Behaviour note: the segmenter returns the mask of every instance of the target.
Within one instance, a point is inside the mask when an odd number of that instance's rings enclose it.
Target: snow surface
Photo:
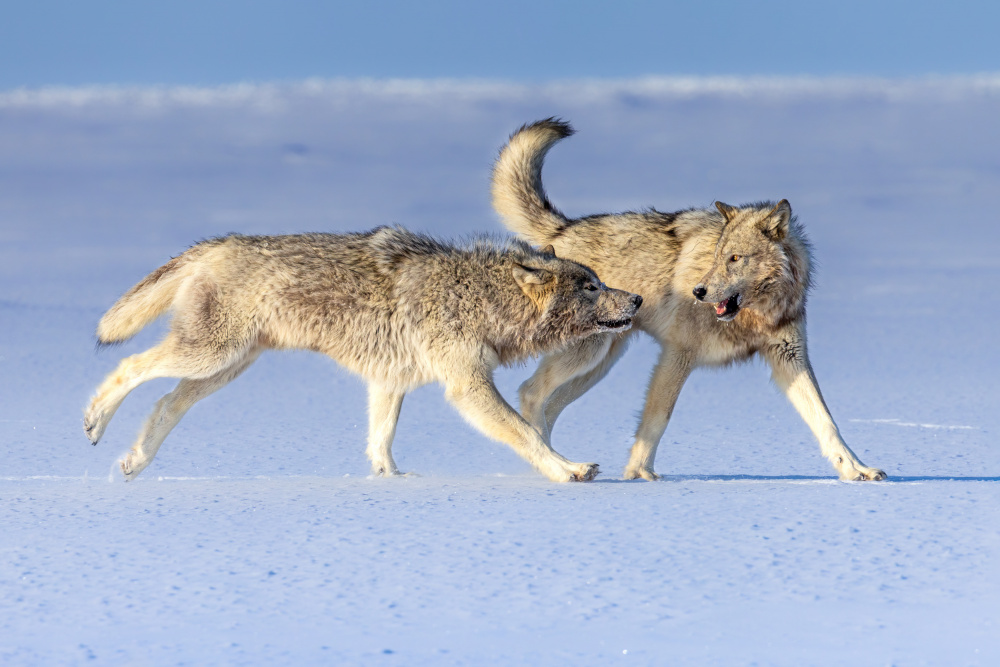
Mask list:
[[[997,196],[1000,172],[1000,77],[898,81],[805,79],[658,79],[523,86],[485,81],[326,81],[200,89],[48,89],[0,92],[0,659],[16,664],[128,663],[561,664],[991,665],[1000,663],[1000,471],[995,288],[1000,272]],[[432,385],[406,398],[394,450],[400,466],[421,476],[387,480],[366,477],[364,384],[325,359],[308,353],[267,354],[240,379],[192,409],[139,479],[124,485],[115,464],[169,380],[151,381],[128,398],[96,449],[83,437],[81,413],[92,391],[120,357],[148,348],[164,330],[159,324],[122,347],[95,353],[92,330],[103,311],[134,282],[197,239],[233,231],[252,233],[357,230],[394,222],[447,237],[501,229],[488,203],[488,175],[495,151],[517,125],[554,114],[571,120],[580,132],[552,150],[544,177],[553,202],[572,215],[656,205],[661,210],[787,197],[813,240],[818,266],[809,319],[811,354],[822,389],[848,443],[866,463],[886,469],[889,483],[840,484],[802,421],[756,365],[694,374],[683,392],[656,461],[663,483],[619,482],[656,348],[647,338],[636,344],[604,382],[567,410],[555,431],[555,447],[570,458],[600,461],[604,473],[592,484],[550,484],[507,449],[467,427]],[[532,365],[499,372],[498,385],[511,400]]]

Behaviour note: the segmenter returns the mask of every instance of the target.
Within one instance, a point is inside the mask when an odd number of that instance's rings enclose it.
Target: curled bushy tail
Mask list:
[[[172,304],[185,272],[179,270],[185,262],[185,255],[173,259],[148,275],[125,294],[105,313],[98,324],[97,331],[98,342],[103,345],[126,341],[165,312]]]
[[[541,172],[545,156],[550,148],[558,141],[573,134],[574,130],[568,123],[554,118],[549,118],[522,127],[514,133],[499,154],[492,173],[492,204],[507,228],[534,244],[541,245],[547,244],[561,233],[568,223],[566,217],[552,206],[544,191],[541,180]]]

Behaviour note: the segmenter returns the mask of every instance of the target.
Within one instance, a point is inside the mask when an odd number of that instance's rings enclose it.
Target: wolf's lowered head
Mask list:
[[[622,290],[610,288],[589,268],[573,261],[557,258],[553,246],[549,245],[532,257],[516,265],[513,269],[514,278],[521,290],[531,299],[546,318],[558,321],[560,326],[569,329],[575,338],[603,332],[622,332],[630,329],[634,317],[642,302],[642,296]]]
[[[753,309],[771,320],[795,315],[804,307],[805,291],[802,287],[808,287],[809,271],[805,253],[789,252],[788,243],[804,243],[787,199],[775,204],[768,202],[735,208],[718,201],[715,206],[726,221],[715,249],[713,264],[702,280],[692,291],[696,299],[714,305],[717,320],[725,322],[732,321],[743,309]],[[788,300],[788,294],[801,294],[802,298],[793,303]],[[789,282],[806,283],[797,285],[798,290],[787,290]]]

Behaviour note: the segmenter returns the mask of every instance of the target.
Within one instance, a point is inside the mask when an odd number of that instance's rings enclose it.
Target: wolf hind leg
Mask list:
[[[575,463],[555,452],[534,428],[505,401],[496,388],[489,373],[479,371],[464,377],[454,377],[446,382],[446,397],[458,410],[467,421],[487,436],[507,444],[534,467],[551,480],[560,482],[592,480],[599,472],[599,466],[594,463]]]
[[[544,357],[535,373],[519,387],[519,399],[522,415],[542,436],[546,442],[551,442],[551,432],[557,418],[567,406],[581,396],[605,376],[622,355],[627,347],[630,334],[623,336],[610,334],[592,336],[563,351]]]
[[[631,340],[632,332],[624,335],[613,335],[609,349],[604,356],[599,358],[596,364],[585,372],[574,377],[557,388],[547,401],[545,407],[545,419],[549,432],[549,437],[557,419],[568,406],[579,398],[605,377],[624,354]]]
[[[102,436],[108,424],[126,397],[138,386],[150,380],[162,377],[184,377],[183,357],[178,352],[174,336],[169,336],[164,341],[146,351],[123,359],[114,371],[108,375],[96,391],[84,414],[84,431],[92,443],[96,445]]]
[[[693,367],[690,356],[669,346],[664,346],[649,384],[641,419],[624,473],[624,479],[635,479],[640,478],[652,481],[660,478],[654,471],[654,462],[657,448],[668,423],[680,392]]]
[[[167,436],[185,414],[195,403],[213,393],[236,378],[252,364],[262,352],[262,348],[255,348],[248,351],[233,364],[209,377],[197,379],[187,378],[181,380],[173,391],[162,397],[158,402],[144,424],[133,447],[120,461],[120,467],[124,476],[127,481],[133,479],[150,464]]]
[[[401,475],[390,453],[403,400],[405,393],[388,390],[373,383],[368,386],[369,408],[369,420],[368,443],[366,453],[371,465],[372,474],[378,476],[390,476]]]

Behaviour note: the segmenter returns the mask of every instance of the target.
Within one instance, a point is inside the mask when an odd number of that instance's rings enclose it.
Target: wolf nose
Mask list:
[[[703,285],[697,285],[693,290],[693,295],[699,300],[703,300],[707,293],[707,288]]]
[[[638,309],[641,305],[643,301],[643,299],[641,295],[634,295],[632,299],[632,303],[633,303],[635,308]]]

